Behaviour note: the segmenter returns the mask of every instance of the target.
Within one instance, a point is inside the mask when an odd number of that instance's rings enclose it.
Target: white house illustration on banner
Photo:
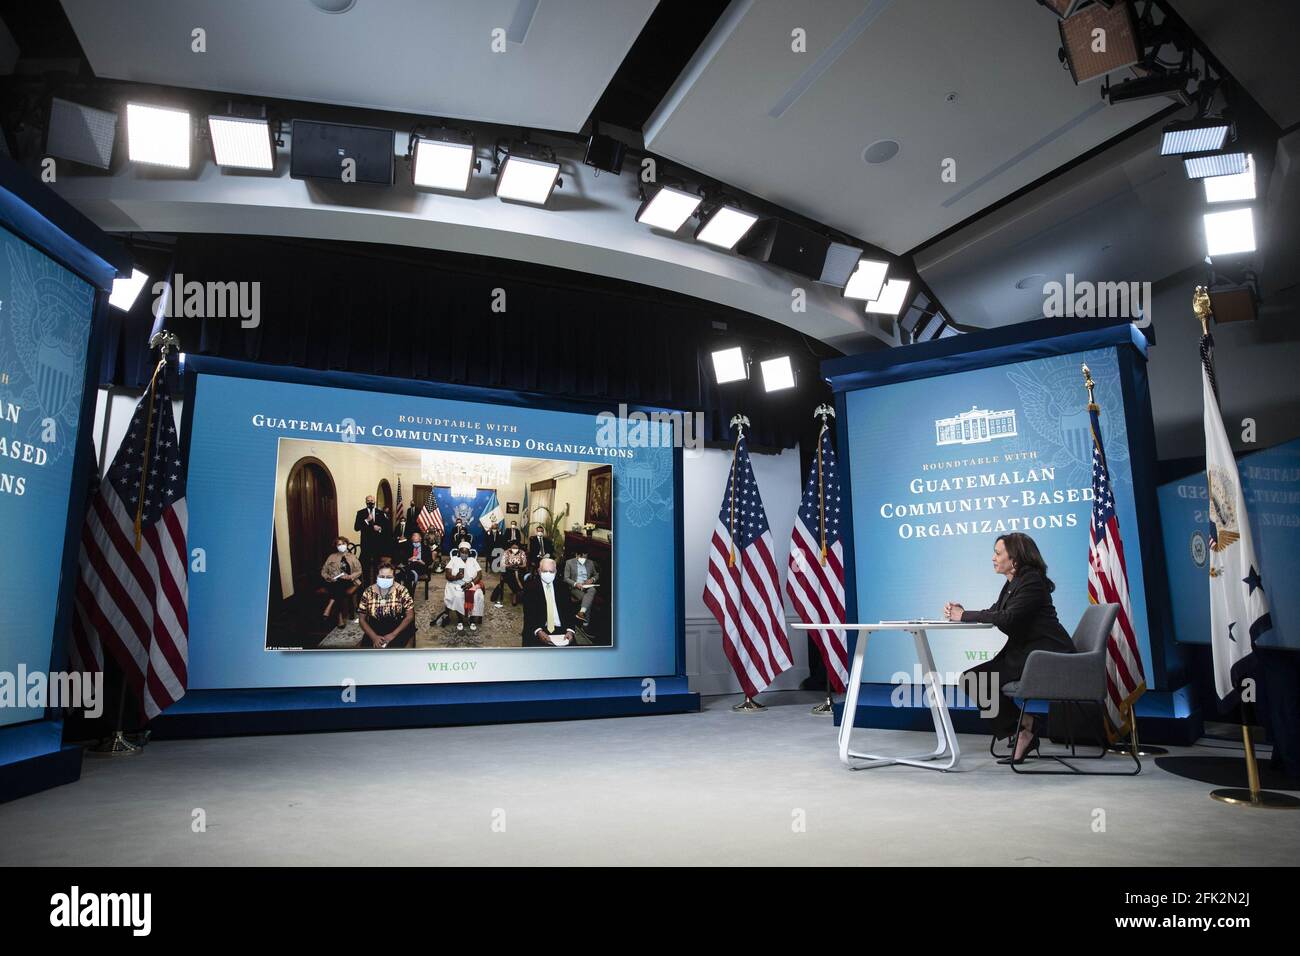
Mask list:
[[[937,445],[968,444],[988,442],[996,438],[1017,436],[1016,414],[1014,409],[993,411],[985,409],[979,409],[973,405],[971,409],[956,416],[935,421]]]

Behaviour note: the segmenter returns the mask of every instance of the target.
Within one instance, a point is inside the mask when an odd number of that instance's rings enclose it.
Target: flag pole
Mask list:
[[[826,404],[820,404],[814,412],[814,417],[820,417],[822,423],[817,442],[820,549],[820,563],[824,568],[827,556],[822,450],[822,437],[828,428],[828,418],[835,415],[834,409]],[[832,684],[830,678],[830,667],[827,666],[827,683],[825,700],[811,708],[810,713],[816,715],[833,714],[833,703]]]
[[[736,459],[740,441],[744,438],[743,429],[751,424],[746,415],[738,413],[731,418],[729,426],[737,429],[737,436],[734,448],[729,489],[730,524],[729,529],[729,567],[735,567],[735,549],[734,545],[735,527],[735,479]],[[766,709],[764,705],[758,703],[756,699],[746,694],[744,701],[730,708],[733,712],[746,713],[758,712]]]
[[[136,755],[142,752],[148,733],[142,733],[140,742],[134,743],[127,739],[124,729],[127,682],[125,671],[121,671],[121,682],[119,690],[114,732],[84,750],[88,755],[111,757]],[[152,421],[153,399],[158,376],[164,372],[168,355],[171,350],[179,347],[179,340],[174,333],[160,332],[151,338],[150,345],[160,350],[160,358],[148,387],[150,397],[149,424],[146,428],[144,459],[147,468],[150,429]],[[141,511],[143,495],[138,499],[135,520],[135,547],[139,551],[141,540]],[[100,462],[102,481],[104,463]]]
[[[1121,747],[1117,741],[1112,740],[1107,744],[1106,751],[1113,754],[1135,757],[1168,755],[1168,749],[1156,746],[1149,746],[1143,750],[1138,743],[1138,732],[1135,708],[1131,702],[1124,706],[1122,713],[1127,715],[1127,724],[1129,728],[1130,744],[1128,748]],[[1100,413],[1100,407],[1096,404],[1094,392],[1096,384],[1091,375],[1088,364],[1082,364],[1081,369],[1084,379],[1084,385],[1088,394],[1087,411]]]
[[[1238,694],[1241,713],[1241,727],[1247,775],[1247,788],[1217,788],[1209,793],[1212,799],[1232,805],[1272,809],[1300,809],[1300,798],[1276,791],[1261,789],[1257,757],[1255,753],[1248,711],[1250,702]],[[1203,340],[1209,335],[1208,320],[1213,315],[1211,302],[1206,286],[1196,286],[1193,299],[1193,310],[1201,324]],[[1210,573],[1214,573],[1213,563],[1207,561]],[[1243,515],[1242,520],[1247,522],[1249,516]]]

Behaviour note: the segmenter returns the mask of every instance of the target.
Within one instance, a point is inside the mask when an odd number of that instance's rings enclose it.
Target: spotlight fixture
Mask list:
[[[888,262],[862,257],[854,271],[850,276],[843,290],[843,297],[869,301],[880,299],[887,276]]]
[[[191,114],[185,110],[128,102],[126,106],[126,121],[129,159],[134,162],[185,169],[190,168],[191,126]]]
[[[1103,94],[1110,105],[1142,99],[1166,97],[1186,105],[1191,103],[1191,97],[1186,90],[1193,77],[1190,72],[1182,70],[1168,72],[1157,73],[1132,79],[1111,86],[1108,79],[1103,88]]]
[[[794,372],[789,355],[785,355],[762,361],[760,365],[765,392],[771,392],[791,388],[796,384]]]
[[[737,244],[758,220],[757,216],[730,205],[723,204],[714,210],[695,232],[695,240],[729,250]]]
[[[905,303],[907,293],[910,287],[910,281],[903,279],[889,279],[885,284],[879,295],[876,299],[866,303],[865,308],[867,312],[891,315],[897,316]]]
[[[1203,221],[1207,247],[1207,255],[1211,257],[1232,255],[1253,252],[1256,248],[1252,211],[1250,207],[1204,214]]]
[[[1222,150],[1218,151],[1194,154],[1183,157],[1184,167],[1187,178],[1193,180],[1214,177],[1239,175],[1247,171],[1249,164],[1248,154],[1238,150]]]
[[[863,253],[862,249],[844,243],[832,242],[828,245],[824,258],[821,272],[818,281],[841,288],[845,286],[858,265]]]
[[[495,192],[499,199],[537,205],[545,205],[555,188],[564,186],[560,174],[560,164],[554,159],[554,152],[548,147],[522,143],[511,146],[498,145],[496,151],[497,161],[492,170],[497,177]]]
[[[1101,77],[1111,72],[1137,63],[1142,58],[1138,40],[1138,28],[1130,5],[1126,0],[1110,6],[1095,3],[1072,12],[1058,23],[1061,46],[1061,58],[1067,66],[1076,85]],[[1094,40],[1097,30],[1107,39],[1102,50],[1096,50]]]
[[[1201,118],[1196,120],[1175,122],[1165,126],[1162,133],[1160,155],[1178,155],[1219,150],[1224,146],[1232,128],[1231,123],[1221,118]]]
[[[133,268],[131,277],[115,278],[109,300],[110,305],[123,311],[130,311],[140,292],[148,280],[149,276],[137,268]]]
[[[262,106],[245,111],[250,115],[238,115],[233,107],[227,114],[211,114],[207,117],[214,161],[219,167],[265,171],[273,171],[275,166],[275,134]]]
[[[712,357],[716,381],[719,385],[748,378],[748,366],[741,347],[735,347],[712,352]]]
[[[103,169],[110,169],[118,118],[115,113],[78,104],[56,97],[52,97],[46,141],[46,154]]]
[[[1241,173],[1208,177],[1202,180],[1204,186],[1207,203],[1213,203],[1248,201],[1256,198],[1256,187],[1253,157],[1247,154],[1247,169]]]
[[[1258,318],[1258,293],[1252,280],[1248,279],[1240,284],[1213,286],[1209,288],[1212,316],[1216,324],[1239,321],[1252,321]]]
[[[408,154],[412,164],[412,181],[415,186],[458,192],[466,192],[473,172],[482,168],[475,155],[475,143],[470,133],[458,133],[444,129],[433,133],[412,133]]]
[[[660,185],[655,191],[644,198],[635,216],[637,222],[672,233],[676,233],[702,203],[702,197],[678,187],[667,185]]]

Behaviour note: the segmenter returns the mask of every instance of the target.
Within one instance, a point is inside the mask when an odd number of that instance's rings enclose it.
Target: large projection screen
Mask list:
[[[197,689],[274,688],[322,686],[527,681],[668,675],[676,673],[677,620],[674,451],[670,428],[617,433],[600,414],[387,391],[200,372],[194,382],[189,424],[190,547],[199,551],[190,576],[190,686]],[[520,641],[521,613],[505,590],[501,609],[486,600],[483,619],[473,634],[434,624],[447,584],[440,574],[413,587],[417,632],[413,647],[358,648],[353,624],[320,635],[312,625],[321,614],[320,569],[340,534],[358,544],[355,526],[368,494],[395,507],[399,483],[405,506],[427,501],[439,510],[446,533],[438,541],[446,550],[455,517],[465,518],[489,593],[497,581],[480,518],[494,508],[522,528],[568,507],[563,539],[582,536],[600,573],[600,593],[580,642],[564,647],[526,647]],[[458,490],[445,476],[458,459],[492,478]],[[394,534],[393,555],[399,562],[408,546]],[[594,538],[573,525],[597,524]]]
[[[1088,527],[1092,503],[1092,445],[1081,363],[1091,368],[1127,564],[1135,631],[1148,676],[1151,662],[1146,594],[1117,349],[1108,347],[857,389],[846,394],[848,453],[850,461],[857,619],[863,621],[940,617],[947,600],[980,609],[993,605],[1004,582],[990,567],[996,536],[1018,530],[1032,535],[1042,551],[1056,586],[1053,600],[1066,631],[1072,631],[1087,604]],[[864,663],[864,681],[920,683],[911,638],[904,633],[873,634]],[[989,659],[1006,641],[997,631],[936,632],[932,642],[937,669],[947,677]]]
[[[59,575],[64,562],[64,529],[70,500],[81,500],[73,485],[80,416],[85,398],[86,357],[95,304],[94,287],[5,229],[0,229],[0,528],[4,529],[10,559],[0,579],[0,670],[25,688],[24,675],[49,672],[59,603]],[[0,709],[0,726],[41,719],[45,709],[8,700]]]

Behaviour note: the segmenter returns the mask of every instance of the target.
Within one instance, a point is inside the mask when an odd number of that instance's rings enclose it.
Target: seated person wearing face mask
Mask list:
[[[419,531],[413,531],[407,544],[398,546],[398,552],[401,558],[400,577],[408,589],[413,591],[416,584],[421,576],[429,572],[431,565],[431,555]]]
[[[523,594],[523,624],[521,641],[522,647],[547,647],[572,645],[575,637],[575,625],[569,603],[558,590],[556,582],[556,564],[554,558],[546,557],[540,561],[537,572],[528,579]]]
[[[594,563],[589,558],[584,546],[580,545],[575,549],[575,556],[566,561],[564,571],[564,581],[574,601],[581,605],[577,615],[577,620],[585,625],[597,594],[597,583],[599,579],[599,573]]]
[[[364,637],[358,646],[371,648],[408,647],[413,645],[415,635],[414,618],[414,599],[406,588],[395,580],[394,570],[391,564],[381,560],[376,570],[376,582],[363,592],[359,606],[360,622]]]
[[[322,616],[328,619],[336,611],[338,629],[344,627],[352,613],[352,597],[359,588],[363,569],[360,559],[349,553],[349,540],[341,536],[335,540],[336,550],[326,558],[320,573],[330,597]]]
[[[444,597],[445,606],[457,620],[457,631],[463,631],[468,617],[470,631],[477,631],[477,625],[483,619],[484,597],[482,583],[482,570],[476,558],[470,556],[470,546],[468,542],[461,542],[456,552],[447,564],[444,574],[447,581]]]
[[[518,605],[519,593],[524,589],[524,576],[527,572],[527,556],[519,542],[515,540],[506,550],[503,556],[503,565],[500,580],[492,595],[494,606],[503,607],[501,602],[506,585],[511,589],[512,606]]]

